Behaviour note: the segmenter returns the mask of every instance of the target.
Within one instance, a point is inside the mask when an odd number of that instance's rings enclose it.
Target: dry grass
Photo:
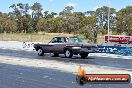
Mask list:
[[[20,41],[24,42],[22,41],[27,42],[47,42],[51,40],[54,36],[74,36],[71,34],[57,33],[49,33],[39,34],[41,33],[35,34],[15,34],[17,33],[13,34],[3,33],[5,34],[0,34],[0,40],[9,41]]]
[[[17,33],[13,34],[5,33],[4,34],[0,34],[0,40],[9,41],[14,41],[29,42],[42,42],[46,43],[50,41],[53,37],[58,36],[75,36],[72,34],[58,33],[41,33],[43,32],[40,33],[36,34],[38,33],[32,34],[15,34]],[[101,44],[105,41],[103,41],[103,36],[99,35],[98,38],[97,44]],[[87,39],[86,40],[87,42]]]
[[[104,39],[103,35],[98,35],[97,40],[97,44],[103,44],[104,42],[104,40],[103,37]]]

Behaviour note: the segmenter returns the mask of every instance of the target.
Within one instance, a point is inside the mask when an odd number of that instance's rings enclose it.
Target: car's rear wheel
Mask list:
[[[44,50],[41,48],[40,47],[37,51],[37,52],[39,56],[43,56],[44,54]]]
[[[82,53],[80,54],[81,58],[86,58],[88,55],[88,53]]]
[[[64,49],[64,54],[66,58],[71,58],[73,55],[72,51],[68,49],[66,49],[65,51]]]

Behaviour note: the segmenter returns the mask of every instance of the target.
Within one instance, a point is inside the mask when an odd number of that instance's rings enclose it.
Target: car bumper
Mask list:
[[[86,48],[83,48],[79,49],[75,49],[74,48],[73,53],[96,53],[97,51],[97,49],[93,48],[90,49]]]

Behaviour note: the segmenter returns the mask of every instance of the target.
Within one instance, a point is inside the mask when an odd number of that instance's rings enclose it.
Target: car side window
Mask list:
[[[62,38],[61,39],[63,43],[66,42],[65,38],[64,37]]]
[[[57,39],[58,43],[64,43],[65,41],[63,37],[58,37]]]
[[[65,41],[66,40],[62,37],[57,37],[53,38],[50,42],[51,43],[64,43]]]
[[[53,38],[51,41],[51,43],[57,43],[57,38]]]

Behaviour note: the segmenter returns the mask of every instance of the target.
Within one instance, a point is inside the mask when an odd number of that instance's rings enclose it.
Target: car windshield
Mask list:
[[[68,40],[68,42],[75,43],[83,42],[83,40],[81,38],[77,37],[69,37]]]

